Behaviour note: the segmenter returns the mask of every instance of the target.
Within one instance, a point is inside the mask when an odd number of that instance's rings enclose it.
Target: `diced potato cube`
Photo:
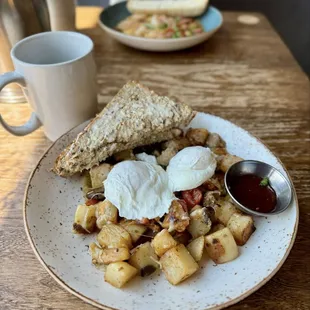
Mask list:
[[[166,252],[160,259],[160,262],[164,273],[167,279],[171,284],[176,285],[189,277],[199,269],[198,265],[190,254],[189,252],[183,244],[180,244]]]
[[[196,146],[197,145],[203,146],[205,145],[209,134],[208,130],[207,130],[203,128],[191,128],[187,131],[186,136],[192,145]]]
[[[131,237],[133,243],[137,242],[140,237],[144,234],[147,229],[147,227],[141,224],[136,223],[135,221],[127,220],[122,220],[120,223],[120,225],[128,231]]]
[[[108,264],[113,262],[117,262],[126,260],[130,258],[130,253],[128,248],[114,248],[108,249],[110,248],[103,249],[99,247],[94,243],[90,243],[89,249],[91,253],[92,259],[92,263],[95,264]]]
[[[254,222],[252,217],[247,215],[236,213],[230,217],[230,218],[227,224],[227,226],[231,232],[237,244],[241,246],[245,244],[255,230]]]
[[[73,231],[76,233],[83,233],[83,234],[95,232],[94,231],[96,228],[96,214],[95,216],[96,210],[96,205],[92,205],[88,206],[84,204],[85,205],[80,205],[78,206],[76,211],[75,216],[73,227]]]
[[[196,209],[190,213],[190,221],[189,225],[187,229],[190,233],[194,239],[204,235],[208,233],[210,231],[212,223],[211,220],[208,215],[206,208],[198,208]]]
[[[162,143],[163,150],[159,156],[157,157],[157,161],[159,165],[166,166],[169,164],[171,158],[175,156],[176,155],[178,151],[182,150],[182,149],[191,145],[189,140],[185,137],[180,137],[178,138],[172,139]]]
[[[92,263],[95,264],[101,264],[103,263],[100,258],[102,250],[103,249],[96,244],[94,242],[89,245],[89,249],[92,259]]]
[[[168,148],[174,149],[177,151],[179,151],[185,148],[190,146],[191,145],[189,139],[188,141],[187,137],[180,137],[178,138],[172,139],[162,143],[162,147],[165,149]]]
[[[177,153],[178,152],[176,148],[169,147],[162,151],[160,155],[157,158],[157,163],[162,166],[168,166],[169,163],[171,158],[175,156]]]
[[[233,260],[238,257],[239,251],[236,243],[233,236],[228,228],[224,228],[213,233],[205,237],[206,249],[209,256],[215,263],[219,264],[228,262]]]
[[[142,277],[150,275],[158,269],[159,265],[157,262],[158,258],[154,250],[151,246],[151,242],[146,242],[133,249],[132,252],[131,256],[129,260],[129,264],[130,264],[136,268],[137,268],[140,273]]]
[[[213,153],[219,156],[222,156],[228,154],[227,150],[226,149],[226,148],[219,147],[217,148],[213,148],[211,149]]]
[[[171,132],[175,138],[178,138],[183,136],[183,130],[179,128],[173,128],[172,127]]]
[[[225,147],[226,145],[225,141],[216,133],[209,133],[208,138],[206,143],[208,147],[212,149],[212,148],[221,147]]]
[[[97,208],[96,213],[97,221],[96,219],[96,224],[99,229],[101,229],[105,224],[112,223],[116,224],[118,219],[118,211],[116,207],[109,201],[106,198],[105,200],[96,204]]]
[[[112,165],[105,163],[102,164],[94,167],[90,169],[90,174],[92,186],[92,188],[98,188],[103,186],[103,181],[106,180],[107,177],[109,173],[113,167]]]
[[[234,164],[238,162],[243,160],[243,159],[237,156],[229,154],[225,154],[221,159],[219,163],[219,169],[224,172],[225,172]]]
[[[113,286],[117,288],[121,288],[122,287],[133,278],[137,275],[138,271],[138,270],[126,262],[116,262],[108,265],[104,276],[105,281],[109,283]]]
[[[126,248],[126,247],[130,249],[132,248],[132,241],[129,233],[122,227],[118,225],[112,224],[107,224],[102,227],[102,228],[98,235],[97,234],[97,239],[99,243],[102,248]]]
[[[225,200],[222,200],[218,202],[220,206],[214,209],[215,211],[215,219],[220,223],[226,226],[231,216],[236,213],[240,213],[239,209],[230,202]]]
[[[191,241],[187,246],[187,248],[189,252],[195,260],[197,262],[199,262],[201,260],[205,243],[204,235],[199,237]]]
[[[103,252],[101,257],[104,264],[109,264],[113,262],[115,262],[127,260],[130,258],[130,253],[128,248],[110,248],[112,249],[107,248],[102,250],[104,251]]]
[[[151,244],[155,252],[158,256],[162,256],[165,252],[174,247],[178,244],[177,243],[175,240],[167,230],[168,229],[164,229],[158,233],[153,239]]]

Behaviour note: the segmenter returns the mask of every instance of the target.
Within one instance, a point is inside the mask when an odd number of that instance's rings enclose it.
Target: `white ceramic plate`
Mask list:
[[[205,41],[213,35],[221,26],[223,22],[223,17],[219,10],[212,6],[209,7],[204,14],[196,18],[201,22],[204,29],[203,33],[193,36],[184,38],[172,39],[153,39],[133,36],[122,33],[119,31],[115,30],[115,28],[119,22],[123,20],[131,14],[126,7],[126,1],[106,8],[100,15],[98,20],[100,27],[116,40],[131,47],[143,50],[149,51],[164,52],[180,50],[192,47]]]
[[[91,260],[87,247],[91,241],[95,240],[95,235],[84,236],[72,234],[72,224],[77,204],[83,202],[81,187],[81,180],[77,177],[66,179],[57,176],[49,171],[58,155],[67,144],[85,127],[84,123],[63,136],[53,144],[41,159],[30,177],[25,195],[24,210],[24,221],[29,240],[39,260],[55,280],[66,289],[85,301],[103,309],[149,310],[166,309],[219,309],[235,303],[249,295],[266,283],[279,269],[287,257],[295,239],[298,222],[298,206],[295,192],[291,205],[284,213],[267,217],[255,218],[256,231],[245,246],[240,248],[241,254],[238,259],[223,265],[216,265],[211,261],[206,259],[202,262],[200,271],[182,284],[175,287],[171,285],[165,280],[164,275],[157,275],[144,279],[137,277],[121,290],[115,288],[104,282],[102,272],[91,265]],[[244,130],[229,122],[218,117],[199,112],[189,126],[194,127],[204,127],[210,131],[219,133],[227,143],[228,151],[244,158],[264,161],[279,169],[282,173],[288,177],[287,172],[277,158],[259,141]]]

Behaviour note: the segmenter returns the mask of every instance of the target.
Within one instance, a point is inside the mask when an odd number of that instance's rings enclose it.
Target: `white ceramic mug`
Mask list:
[[[96,68],[92,53],[93,43],[90,38],[80,33],[64,31],[57,31],[53,32],[45,32],[28,37],[18,42],[11,50],[11,55],[16,71],[6,73],[0,76],[0,90],[9,83],[15,82],[21,85],[28,100],[34,111],[27,123],[21,126],[9,126],[0,115],[0,122],[6,130],[14,135],[21,136],[31,133],[42,125],[46,136],[53,141],[75,126],[94,116],[97,111],[97,95]]]

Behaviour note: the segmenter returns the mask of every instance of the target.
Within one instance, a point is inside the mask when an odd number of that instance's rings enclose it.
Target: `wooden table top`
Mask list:
[[[293,309],[297,310],[310,309],[310,260],[309,256],[310,242],[310,94],[309,81],[296,62],[289,51],[263,15],[251,14],[259,18],[259,23],[255,25],[242,24],[236,19],[244,13],[232,12],[224,12],[224,24],[217,34],[207,42],[189,50],[166,54],[141,52],[124,46],[110,39],[95,23],[99,12],[98,8],[79,7],[77,11],[77,25],[82,32],[90,36],[95,41],[95,55],[98,68],[99,100],[101,105],[108,102],[121,86],[129,79],[139,80],[159,93],[174,97],[200,111],[212,113],[236,123],[262,139],[282,161],[289,171],[297,191],[300,209],[300,221],[297,238],[291,253],[281,269],[266,285],[231,309]],[[51,143],[44,136],[41,129],[25,137],[13,137],[0,128],[0,309],[73,309],[77,310],[96,309],[61,288],[42,267],[32,251],[24,231],[22,215],[22,203],[25,187],[30,173],[45,150]],[[20,124],[28,118],[30,111],[28,104],[0,104],[0,113],[14,124]]]

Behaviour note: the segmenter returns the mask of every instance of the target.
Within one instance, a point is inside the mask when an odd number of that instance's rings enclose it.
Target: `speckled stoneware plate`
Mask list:
[[[196,18],[202,23],[204,31],[203,33],[189,37],[173,39],[155,39],[139,37],[128,35],[116,30],[115,29],[119,22],[130,16],[131,13],[126,9],[126,2],[121,2],[103,10],[99,17],[99,21],[98,22],[101,28],[109,35],[120,42],[131,47],[147,51],[164,52],[180,50],[192,47],[205,41],[211,37],[221,26],[223,22],[223,17],[219,10],[212,6],[209,6],[207,10],[202,15]]]
[[[255,218],[256,231],[245,246],[240,248],[241,253],[240,257],[233,261],[222,265],[216,265],[205,257],[201,264],[201,270],[183,283],[175,287],[169,284],[165,279],[163,274],[144,278],[137,277],[121,290],[115,288],[104,282],[103,273],[92,265],[88,249],[89,243],[95,239],[95,235],[84,236],[72,234],[72,224],[77,204],[83,202],[81,187],[81,180],[77,177],[66,179],[57,176],[49,171],[58,155],[67,144],[85,127],[84,123],[63,136],[53,144],[41,159],[30,177],[25,195],[24,210],[24,219],[26,231],[32,247],[39,260],[50,274],[59,284],[72,293],[85,301],[102,309],[147,310],[170,309],[220,309],[235,303],[248,296],[267,282],[279,269],[287,257],[295,239],[298,222],[298,206],[295,192],[290,206],[284,213],[267,217],[259,217]],[[227,143],[228,151],[246,159],[253,159],[266,162],[274,166],[289,178],[285,169],[277,158],[259,141],[244,130],[229,122],[218,117],[199,112],[189,126],[194,127],[204,127],[210,131],[219,133]]]

